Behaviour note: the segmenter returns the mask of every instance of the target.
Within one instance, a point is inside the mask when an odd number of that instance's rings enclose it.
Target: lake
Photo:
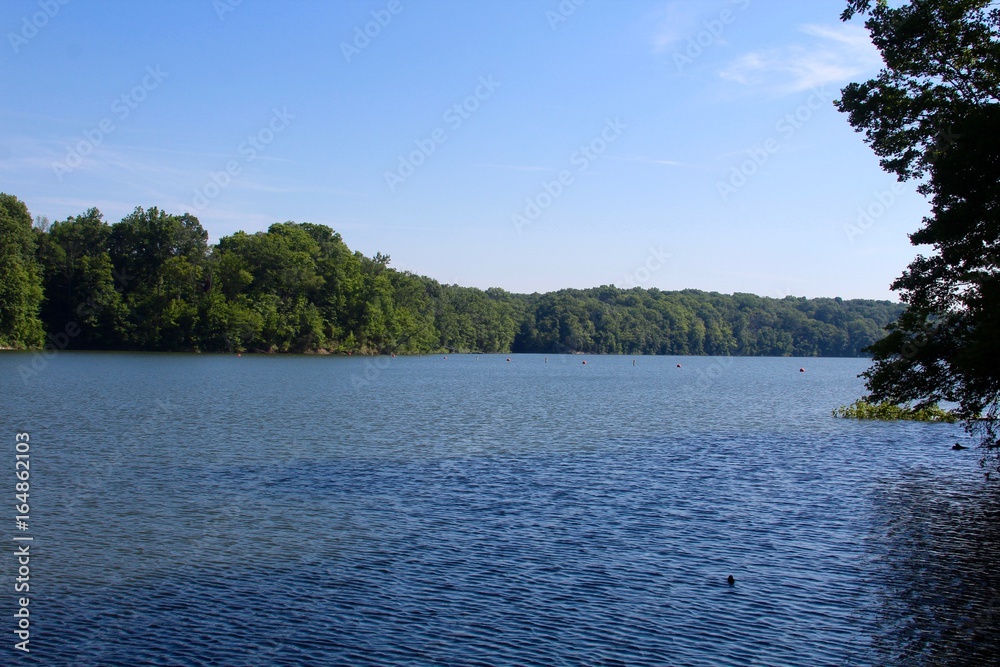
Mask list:
[[[999,493],[979,470],[977,450],[950,451],[952,443],[967,440],[959,425],[857,422],[832,418],[829,411],[862,395],[864,359],[455,355],[391,358],[84,353],[61,352],[46,360],[28,353],[0,353],[0,413],[8,495],[13,495],[15,432],[30,433],[31,663],[49,665],[916,665],[997,664],[1000,656]],[[16,595],[5,585],[2,636],[14,644]],[[17,574],[14,541],[1,560],[7,583]]]

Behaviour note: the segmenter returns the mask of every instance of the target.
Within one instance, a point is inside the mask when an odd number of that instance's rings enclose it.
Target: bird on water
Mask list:
[[[735,583],[735,578],[730,574],[727,579],[728,584],[732,587]]]

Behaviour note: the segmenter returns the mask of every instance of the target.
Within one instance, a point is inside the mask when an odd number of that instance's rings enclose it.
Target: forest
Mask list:
[[[690,290],[620,289],[612,285],[539,294],[514,294],[499,288],[481,289],[442,284],[431,278],[393,269],[388,255],[366,256],[349,248],[339,234],[325,225],[289,222],[273,224],[266,232],[231,234],[210,246],[207,233],[194,216],[138,207],[120,221],[109,225],[97,208],[52,224],[41,218],[33,222],[23,202],[7,194],[0,199],[0,347],[35,348],[58,341],[70,349],[105,350],[407,354],[442,352],[801,356],[864,356],[866,348],[883,337],[883,328],[901,314],[904,306],[888,301],[787,297],[781,299]]]

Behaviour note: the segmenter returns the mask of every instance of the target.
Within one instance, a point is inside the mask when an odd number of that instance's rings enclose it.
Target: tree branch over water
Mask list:
[[[919,179],[919,191],[931,199],[931,213],[910,237],[913,244],[931,246],[929,255],[918,255],[891,287],[899,291],[908,308],[889,328],[889,335],[872,346],[875,363],[865,374],[871,404],[912,405],[919,410],[943,401],[958,404],[957,412],[984,448],[983,463],[1000,468],[998,417],[1000,413],[1000,3],[983,0],[913,0],[894,8],[883,0],[850,0],[842,18],[847,21],[860,14],[886,64],[875,79],[846,86],[837,105],[878,156],[884,169],[902,180]]]

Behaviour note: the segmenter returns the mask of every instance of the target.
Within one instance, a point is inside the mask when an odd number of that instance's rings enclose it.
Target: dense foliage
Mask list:
[[[863,399],[859,399],[848,406],[843,406],[833,410],[832,414],[836,417],[864,420],[875,420],[892,421],[901,420],[954,423],[959,419],[952,411],[946,410],[935,404],[918,408],[906,405],[899,405],[887,402],[873,403]]]
[[[391,269],[386,255],[369,258],[350,250],[339,235],[324,225],[286,222],[272,225],[266,232],[232,234],[211,247],[198,220],[190,215],[170,215],[158,209],[136,209],[118,223],[107,225],[98,209],[48,225],[39,225],[24,244],[36,253],[46,295],[40,312],[48,334],[75,349],[377,353],[421,353],[438,351],[638,354],[856,356],[881,337],[883,328],[900,314],[901,306],[886,301],[795,298],[772,299],[749,295],[617,288],[613,286],[527,295],[441,284],[433,279]]]
[[[32,220],[24,203],[11,195],[0,193],[0,348],[21,348],[39,346],[43,339],[43,327],[38,315],[38,309],[42,299],[42,291],[38,269],[35,259],[35,240],[32,230]]]
[[[526,307],[524,321],[513,345],[517,352],[581,351],[597,353],[788,356],[856,356],[882,335],[882,328],[898,315],[900,307],[887,301],[796,298],[773,299],[744,294],[727,295],[690,290],[674,292],[638,288],[622,290],[609,285],[586,290],[569,290],[523,297]]]
[[[866,373],[870,402],[924,407],[943,401],[956,403],[970,431],[980,436],[989,456],[1000,448],[998,421],[1000,414],[1000,3],[988,0],[917,0],[895,3],[850,0],[845,20],[858,13],[867,14],[866,25],[886,64],[875,79],[846,86],[838,105],[880,158],[883,167],[901,180],[917,179],[920,191],[931,200],[931,212],[911,238],[914,244],[932,247],[927,256],[919,255],[893,285],[908,307],[886,337],[873,346],[875,365]]]

